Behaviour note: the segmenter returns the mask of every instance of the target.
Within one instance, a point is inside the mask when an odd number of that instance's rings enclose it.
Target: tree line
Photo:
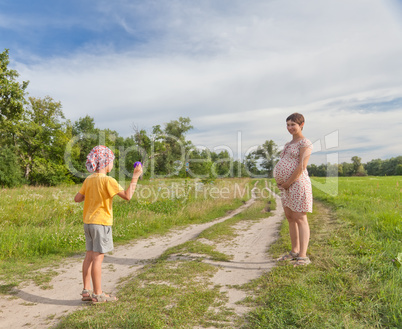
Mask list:
[[[223,147],[219,152],[196,146],[185,136],[192,128],[191,119],[182,117],[164,124],[153,126],[151,132],[133,125],[131,136],[124,138],[114,130],[96,128],[94,119],[88,115],[73,121],[66,119],[62,110],[62,104],[48,96],[42,98],[30,97],[26,91],[29,81],[18,82],[18,71],[9,68],[9,53],[7,49],[0,54],[0,186],[14,187],[22,184],[39,185],[54,185],[81,182],[88,174],[85,168],[86,156],[95,145],[104,144],[114,151],[116,158],[112,175],[117,178],[124,179],[132,173],[132,164],[136,161],[143,161],[145,178],[172,177],[197,177],[205,180],[224,177],[272,177],[273,168],[279,157],[278,146],[270,139],[246,154],[242,160],[234,160],[231,150]],[[402,175],[402,157],[385,160],[374,160],[362,165],[360,157],[353,157],[351,163],[320,165],[308,165],[309,174],[313,176],[389,175]]]
[[[322,164],[318,166],[313,164],[307,167],[310,176],[324,177],[331,176],[384,176],[402,175],[402,156],[394,157],[386,160],[378,159],[374,159],[366,163],[361,163],[361,157],[355,156],[351,158],[351,163],[344,162],[339,164]]]

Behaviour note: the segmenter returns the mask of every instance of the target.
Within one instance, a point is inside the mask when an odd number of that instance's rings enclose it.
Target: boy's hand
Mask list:
[[[143,173],[142,166],[143,165],[139,164],[134,168],[133,177],[134,178],[139,178],[142,174]]]

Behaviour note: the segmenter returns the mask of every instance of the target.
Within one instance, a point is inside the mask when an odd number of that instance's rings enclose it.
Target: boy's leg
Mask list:
[[[101,271],[102,263],[104,258],[104,254],[102,253],[96,252],[92,252],[92,265],[91,274],[93,286],[93,294],[98,295],[102,294],[101,281]]]
[[[107,226],[95,224],[88,224],[84,225],[87,228],[86,237],[89,236],[87,239],[87,250],[92,250],[88,255],[88,259],[90,266],[87,267],[88,271],[87,275],[84,280],[88,280],[89,283],[88,275],[92,279],[93,291],[93,302],[94,300],[94,295],[101,295],[102,293],[101,279],[102,265],[105,253],[113,250],[113,241],[112,230],[111,226]],[[91,243],[88,242],[91,238]]]
[[[82,267],[83,279],[83,289],[90,290],[91,290],[91,277],[93,258],[93,251],[87,251],[83,263]]]

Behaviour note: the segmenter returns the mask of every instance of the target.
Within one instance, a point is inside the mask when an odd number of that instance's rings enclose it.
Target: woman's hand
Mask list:
[[[281,190],[285,190],[289,188],[289,186],[286,182],[282,184],[277,184],[278,188]]]

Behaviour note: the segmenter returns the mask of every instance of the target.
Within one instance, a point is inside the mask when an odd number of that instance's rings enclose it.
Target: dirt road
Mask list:
[[[33,284],[20,285],[13,296],[0,296],[0,328],[49,328],[58,322],[59,318],[82,307],[84,303],[80,299],[79,294],[82,290],[81,269],[83,256],[66,259],[62,265],[52,269],[58,273],[51,282],[52,289],[44,290]],[[222,285],[222,290],[227,292],[229,297],[229,306],[234,308],[237,313],[241,314],[248,310],[235,304],[235,302],[245,297],[244,292],[230,287],[232,285],[245,283],[257,277],[274,266],[274,262],[267,254],[267,247],[275,240],[280,222],[283,218],[283,211],[277,196],[277,206],[273,216],[251,223],[242,222],[237,225],[238,235],[230,244],[217,244],[217,250],[235,257],[229,262],[217,262],[213,263],[219,266],[219,270],[211,281],[216,284]],[[119,279],[134,273],[168,249],[195,238],[204,230],[217,223],[222,222],[240,213],[254,203],[254,197],[245,204],[228,215],[205,224],[193,225],[181,230],[173,230],[166,235],[136,240],[129,244],[116,247],[113,254],[105,256],[102,272],[102,282],[104,291],[115,292]]]

